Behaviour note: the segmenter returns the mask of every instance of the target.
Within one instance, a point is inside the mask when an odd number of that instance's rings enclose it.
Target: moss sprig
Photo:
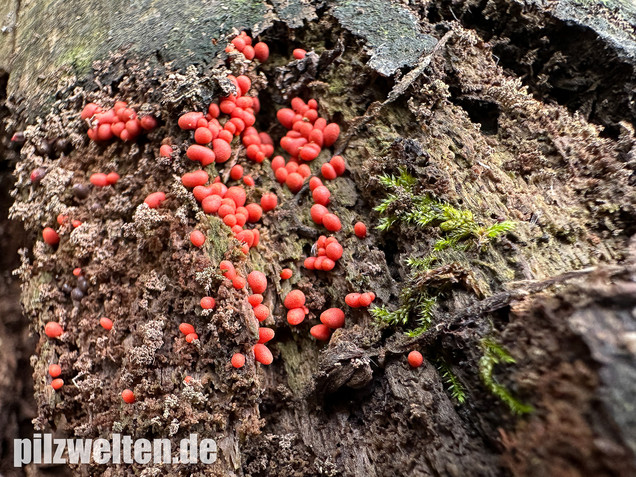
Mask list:
[[[384,216],[380,218],[377,229],[383,231],[389,230],[395,223],[400,222],[417,226],[421,228],[435,226],[439,227],[442,236],[434,245],[434,250],[438,251],[457,246],[461,243],[471,239],[478,248],[483,249],[492,241],[498,237],[510,231],[515,227],[515,223],[511,221],[504,221],[485,226],[480,224],[469,210],[458,209],[427,194],[423,195],[414,195],[414,188],[417,183],[417,179],[410,175],[404,168],[399,168],[399,176],[391,175],[381,175],[378,181],[391,192],[373,209]],[[410,198],[411,206],[405,210],[399,208],[400,198],[405,194]]]
[[[479,364],[479,373],[482,381],[489,391],[503,401],[514,414],[521,415],[533,412],[534,408],[530,405],[525,404],[513,396],[511,392],[495,380],[493,373],[495,365],[500,364],[514,364],[515,360],[505,348],[490,338],[486,338],[481,341],[481,346],[483,350],[483,355],[480,359]]]

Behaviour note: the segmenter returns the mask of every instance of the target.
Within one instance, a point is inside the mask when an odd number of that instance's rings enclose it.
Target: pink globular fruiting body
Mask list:
[[[60,239],[59,235],[55,230],[50,227],[46,227],[45,229],[44,227],[42,234],[44,242],[51,246],[58,244]]]
[[[46,335],[50,338],[56,338],[60,337],[63,333],[63,329],[59,323],[55,322],[49,322],[45,325],[44,330]]]
[[[331,329],[327,326],[323,324],[319,324],[314,326],[310,330],[310,334],[316,339],[320,341],[326,341],[330,339],[331,333]]]
[[[135,402],[135,396],[132,390],[128,389],[126,389],[122,391],[121,396],[122,400],[127,404],[131,404]]]
[[[261,343],[257,343],[253,349],[255,359],[260,363],[266,365],[270,365],[273,361],[273,356],[270,350],[265,345]]]
[[[423,362],[423,358],[422,354],[418,351],[414,350],[409,353],[407,357],[407,360],[410,366],[414,368],[417,368],[421,366]]]
[[[190,240],[195,247],[200,247],[204,244],[206,239],[204,234],[200,231],[199,230],[195,230],[191,232],[190,236]]]
[[[201,308],[208,310],[214,309],[216,304],[215,299],[212,297],[207,296],[202,298],[201,297],[200,304]]]
[[[357,222],[354,226],[354,231],[355,235],[359,238],[365,238],[367,234],[367,229],[366,225],[362,222]]]
[[[52,378],[56,378],[60,376],[62,372],[60,365],[56,364],[50,364],[48,370],[49,374]]]
[[[266,290],[267,284],[267,279],[264,273],[257,271],[251,271],[247,278],[248,283],[253,292],[257,294],[262,294]]]
[[[102,317],[99,322],[102,327],[106,330],[108,331],[112,330],[113,326],[113,324],[112,320],[106,317]]]
[[[338,260],[342,257],[344,250],[343,248],[335,237],[320,236],[314,246],[316,252],[316,256],[307,257],[304,262],[304,267],[310,270],[317,270],[330,271],[334,269]]]
[[[239,353],[235,353],[232,357],[231,359],[231,363],[234,368],[238,369],[243,367],[245,363],[245,357],[243,354]]]
[[[148,195],[144,201],[145,204],[150,208],[154,209],[158,208],[161,204],[166,198],[165,193],[163,192],[155,192]]]
[[[340,328],[344,326],[345,318],[345,314],[341,309],[337,308],[330,308],[322,313],[320,316],[321,323],[325,325],[331,329],[335,329]]]

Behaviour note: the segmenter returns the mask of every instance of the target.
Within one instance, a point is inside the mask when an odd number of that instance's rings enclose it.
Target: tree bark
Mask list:
[[[166,437],[177,443],[192,433],[216,439],[220,458],[212,465],[63,466],[52,470],[80,475],[324,475],[363,476],[418,475],[564,475],[627,476],[636,474],[636,437],[632,398],[636,393],[636,209],[634,72],[636,11],[623,3],[474,1],[389,2],[384,0],[188,2],[19,1],[0,7],[5,23],[0,43],[0,121],[3,192],[13,187],[13,197],[1,196],[6,278],[0,290],[1,449],[11,449],[12,438],[51,431],[62,437],[109,437],[114,431],[139,438]],[[297,95],[318,100],[320,114],[342,127],[339,141],[310,164],[313,173],[335,153],[346,158],[347,173],[326,185],[344,229],[336,234],[346,252],[332,272],[310,272],[301,265],[323,229],[310,220],[311,196],[306,186],[296,195],[277,183],[269,164],[245,161],[244,150],[234,147],[238,160],[258,181],[247,197],[252,202],[273,190],[280,205],[261,219],[261,244],[242,259],[221,220],[204,214],[177,178],[193,167],[184,154],[193,139],[176,125],[179,114],[206,109],[209,102],[229,93],[228,73],[249,75],[262,103],[256,126],[278,141],[284,134],[275,113]],[[264,302],[273,313],[264,324],[275,329],[273,365],[266,367],[249,362],[238,372],[228,365],[233,352],[251,350],[257,329],[244,290],[237,291],[216,272],[222,259],[234,260],[241,275],[260,269],[269,277]],[[110,106],[119,99],[159,119],[159,127],[137,142],[98,144],[89,140],[79,114],[88,101]],[[401,325],[378,324],[369,311],[345,306],[346,293],[374,290],[377,305],[389,310],[430,299],[431,324],[414,337],[415,308]],[[226,62],[225,45],[243,28],[271,46],[268,62]],[[436,250],[460,228],[438,218],[423,226],[405,216],[421,207],[420,198],[432,201],[435,214],[469,214],[472,229],[447,248]],[[346,325],[322,345],[308,334],[322,312],[332,306],[346,310]],[[304,291],[310,313],[300,326],[288,326],[282,300],[292,288]],[[92,190],[85,199],[73,194],[73,184],[87,184],[91,173],[115,170],[122,176],[116,187]],[[61,244],[53,250],[41,241],[42,228],[55,225],[58,213],[82,221],[81,227],[61,226]],[[78,266],[89,280],[88,292],[75,302],[63,291]],[[148,194],[160,189],[169,195],[164,207],[154,212],[140,205]],[[196,323],[201,344],[187,345],[177,327],[182,322]],[[50,362],[62,365],[65,387],[53,392],[47,370]],[[194,227],[205,231],[208,239],[204,249],[192,249],[188,236]],[[45,337],[44,323],[59,321],[66,331],[58,341]],[[167,137],[178,151],[174,161],[159,159],[158,148]],[[404,171],[416,179],[414,185],[392,187],[380,178],[397,177]],[[203,315],[197,303],[206,292],[218,299],[215,312]],[[515,224],[490,241],[483,231],[504,220]],[[421,368],[411,369],[405,356],[416,349],[426,357]],[[0,473],[14,475],[11,450],[0,458]],[[355,238],[351,227],[360,219],[370,229],[367,239]],[[124,388],[134,389],[138,402],[126,406],[119,397]],[[37,167],[47,170],[40,184],[30,183],[29,174]],[[96,324],[103,315],[116,324],[109,334]],[[374,209],[392,193],[394,197],[386,213]],[[300,46],[310,53],[294,62],[290,52]],[[295,270],[291,281],[277,278],[285,266]],[[25,473],[42,476],[48,470],[32,464]],[[376,228],[390,215],[396,220],[387,231]],[[406,260],[428,259],[419,270]],[[216,166],[225,182],[227,168]]]

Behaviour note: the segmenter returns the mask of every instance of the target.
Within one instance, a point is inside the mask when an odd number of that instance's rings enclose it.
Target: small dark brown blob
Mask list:
[[[79,301],[83,298],[84,294],[79,288],[73,288],[71,292],[71,298],[75,301]]]
[[[87,198],[90,192],[90,188],[87,185],[83,184],[74,184],[72,188],[73,194],[74,194],[76,198],[81,200]]]
[[[80,276],[77,281],[77,288],[79,288],[83,293],[87,292],[88,288],[89,288],[89,284],[88,280],[84,277]]]

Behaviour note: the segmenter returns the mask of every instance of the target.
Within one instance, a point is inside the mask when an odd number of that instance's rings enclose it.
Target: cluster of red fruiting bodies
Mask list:
[[[210,104],[207,113],[188,112],[179,117],[178,124],[182,130],[193,130],[194,143],[187,148],[186,155],[191,161],[200,162],[201,168],[181,176],[182,185],[189,188],[205,213],[217,215],[230,228],[245,254],[259,243],[260,233],[257,228],[246,228],[261,219],[263,212],[273,210],[279,201],[275,193],[265,193],[259,203],[246,203],[246,187],[255,186],[252,177],[244,174],[244,167],[235,163],[230,170],[230,179],[245,183],[227,187],[218,175],[211,181],[205,167],[215,163],[224,163],[231,158],[233,138],[239,137],[248,159],[260,163],[274,154],[274,142],[267,133],[257,131],[254,126],[260,107],[258,97],[249,95],[252,80],[243,75],[230,77],[236,92]],[[337,233],[342,228],[340,219],[327,209],[331,193],[317,176],[311,177],[311,169],[307,163],[314,160],[324,148],[332,146],[339,136],[340,127],[318,116],[318,103],[313,99],[305,103],[301,98],[292,98],[291,107],[278,110],[277,119],[289,131],[280,141],[280,147],[291,155],[288,162],[281,156],[274,157],[270,163],[276,178],[294,193],[299,191],[308,177],[314,203],[310,211],[313,222]],[[116,136],[125,141],[132,140],[143,131],[157,127],[157,121],[151,116],[137,117],[136,113],[123,102],[117,102],[113,108],[105,112],[96,104],[89,102],[80,116],[90,122],[89,137],[96,141],[106,141]],[[270,316],[270,310],[262,302],[268,279],[261,271],[252,271],[244,279],[229,260],[220,262],[221,273],[238,291],[248,285],[252,291],[247,300],[260,324]],[[315,244],[316,256],[307,257],[303,265],[310,270],[332,271],[345,251],[335,237],[321,236]],[[345,312],[339,308],[330,308],[320,315],[321,324],[311,327],[310,334],[318,340],[327,341],[335,329],[344,326]],[[258,42],[252,48],[252,39],[243,32],[231,41],[226,51],[238,51],[248,59],[267,60],[270,50],[264,42]],[[309,310],[305,305],[306,298],[301,290],[292,290],[284,299],[288,324],[295,326],[303,322]],[[259,327],[259,339],[252,349],[254,359],[267,366],[273,362],[273,355],[266,345],[276,335],[272,328]],[[320,168],[324,180],[333,180],[344,173],[346,166],[343,158],[337,154]],[[104,173],[98,172],[90,176],[92,186],[103,187],[116,184],[120,177],[116,172]],[[352,308],[367,307],[375,298],[375,293],[349,294],[344,301]],[[165,192],[158,191],[148,195],[143,202],[150,208],[158,208],[166,198]],[[189,344],[199,339],[193,324],[181,323],[179,329]],[[63,384],[60,365],[50,365],[53,389],[60,389]],[[63,328],[56,322],[47,322],[44,333],[52,339],[63,335]],[[60,237],[54,229],[47,227],[43,230],[44,241],[53,246],[59,243]],[[197,248],[203,247],[207,237],[200,230],[191,230],[190,241]],[[167,139],[159,150],[160,156],[174,158],[175,150]],[[200,305],[203,310],[213,310],[216,304],[214,297],[201,297]],[[245,365],[245,355],[235,352],[230,361],[235,369]],[[359,222],[354,225],[354,234],[363,239],[367,232],[365,224]],[[133,392],[128,389],[122,392],[122,398],[127,404],[136,401]],[[103,316],[99,321],[104,330],[111,330],[114,322]],[[285,268],[281,273],[281,279],[291,278],[293,271]],[[294,50],[295,59],[305,58],[305,50]]]
[[[98,141],[107,141],[111,139],[115,136],[124,141],[131,141],[136,139],[142,133],[153,129],[158,125],[157,121],[153,116],[147,115],[139,118],[135,110],[128,107],[127,103],[121,101],[117,101],[112,109],[105,111],[98,105],[94,103],[90,103],[85,106],[81,114],[81,118],[87,120],[91,120],[91,127],[87,133],[90,139]]]

